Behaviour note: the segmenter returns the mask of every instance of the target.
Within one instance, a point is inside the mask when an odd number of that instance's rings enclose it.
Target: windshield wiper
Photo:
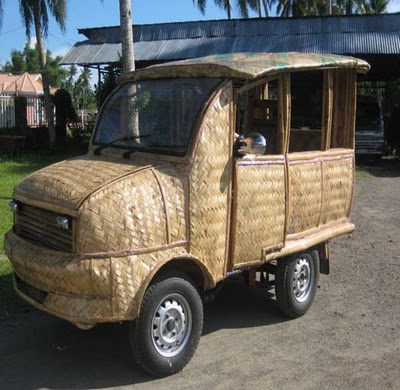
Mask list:
[[[152,136],[150,134],[146,134],[144,135],[137,135],[125,136],[118,138],[103,145],[96,148],[93,153],[95,154],[93,155],[101,155],[100,151],[118,142],[121,142],[135,139],[148,137]]]

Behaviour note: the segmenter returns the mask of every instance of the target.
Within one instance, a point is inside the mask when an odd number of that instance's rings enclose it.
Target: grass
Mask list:
[[[368,178],[372,175],[371,174],[369,170],[368,167],[361,165],[356,165],[356,178],[359,179],[363,179]]]
[[[13,190],[16,184],[28,175],[39,169],[56,162],[84,153],[82,149],[57,153],[29,153],[15,159],[0,161],[0,257],[4,256],[4,236],[7,231],[11,229],[13,220],[8,204],[12,197]],[[12,268],[11,263],[7,260],[0,260],[0,317],[5,316],[13,312],[19,311],[26,306],[16,294],[13,288],[12,281]]]
[[[27,308],[28,306],[16,293],[13,286],[12,277],[12,268],[11,263],[7,260],[0,261],[0,318],[4,317],[8,317],[12,313],[19,312]]]

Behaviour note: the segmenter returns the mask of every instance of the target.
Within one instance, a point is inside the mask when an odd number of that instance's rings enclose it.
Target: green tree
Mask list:
[[[223,9],[227,14],[228,19],[232,19],[232,0],[214,0],[215,4],[219,7]],[[203,14],[204,16],[206,7],[207,1],[207,0],[193,0],[193,4],[197,6],[202,14]]]
[[[39,58],[41,69],[43,87],[44,91],[46,110],[46,116],[48,121],[49,135],[49,142],[50,148],[54,147],[56,134],[55,133],[53,113],[47,66],[47,60],[44,39],[48,34],[49,14],[53,16],[63,32],[65,31],[66,13],[66,0],[19,0],[20,12],[23,24],[25,28],[28,39],[30,38],[32,29],[34,29],[36,37],[39,54]],[[4,0],[0,0],[0,22],[2,21],[3,13]]]
[[[334,14],[339,15],[343,15],[362,14],[366,13],[367,5],[367,1],[369,0],[337,0],[333,3],[332,8],[333,15]]]
[[[3,66],[2,71],[14,73],[30,72],[31,73],[39,73],[41,68],[39,58],[39,52],[36,44],[34,48],[31,48],[27,43],[23,51],[13,50],[11,53],[11,60],[9,61]],[[50,51],[47,51],[46,55],[49,80],[49,84],[53,87],[60,87],[67,76],[68,71],[62,68],[59,64],[61,56],[53,58]]]
[[[86,67],[81,70],[81,73],[75,83],[74,82],[73,92],[75,107],[84,110],[92,107],[96,105],[96,100],[95,95],[91,87],[90,81],[91,77],[91,72],[89,68]]]
[[[272,9],[273,0],[247,0],[248,5],[250,9],[254,11],[260,18],[263,17],[263,11],[264,13],[265,18],[266,17],[270,15],[271,7]]]
[[[380,14],[387,13],[388,7],[390,0],[368,0],[366,4],[366,6],[365,13],[370,14]]]

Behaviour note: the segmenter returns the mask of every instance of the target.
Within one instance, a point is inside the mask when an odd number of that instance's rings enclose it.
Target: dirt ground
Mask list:
[[[331,275],[320,277],[320,286],[314,303],[307,315],[297,320],[286,320],[279,312],[271,295],[261,288],[249,288],[235,281],[229,282],[214,302],[206,306],[204,333],[195,356],[183,372],[165,379],[154,379],[145,374],[133,362],[127,340],[126,325],[106,325],[84,332],[65,322],[33,310],[0,321],[0,389],[34,390],[39,389],[236,389],[374,389],[400,389],[400,191],[400,161],[387,161],[370,168],[371,177],[358,180],[353,215],[357,230],[354,234],[336,239],[331,244]]]

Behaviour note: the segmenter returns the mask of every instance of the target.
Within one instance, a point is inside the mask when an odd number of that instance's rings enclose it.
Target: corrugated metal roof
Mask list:
[[[136,61],[165,61],[206,56],[211,54],[247,52],[288,52],[292,51],[320,53],[353,54],[400,54],[400,14],[343,16],[296,18],[280,18],[225,20],[188,22],[134,26],[135,54]],[[121,54],[119,26],[79,30],[89,39],[76,44],[62,59],[61,64],[95,65],[118,62]]]

